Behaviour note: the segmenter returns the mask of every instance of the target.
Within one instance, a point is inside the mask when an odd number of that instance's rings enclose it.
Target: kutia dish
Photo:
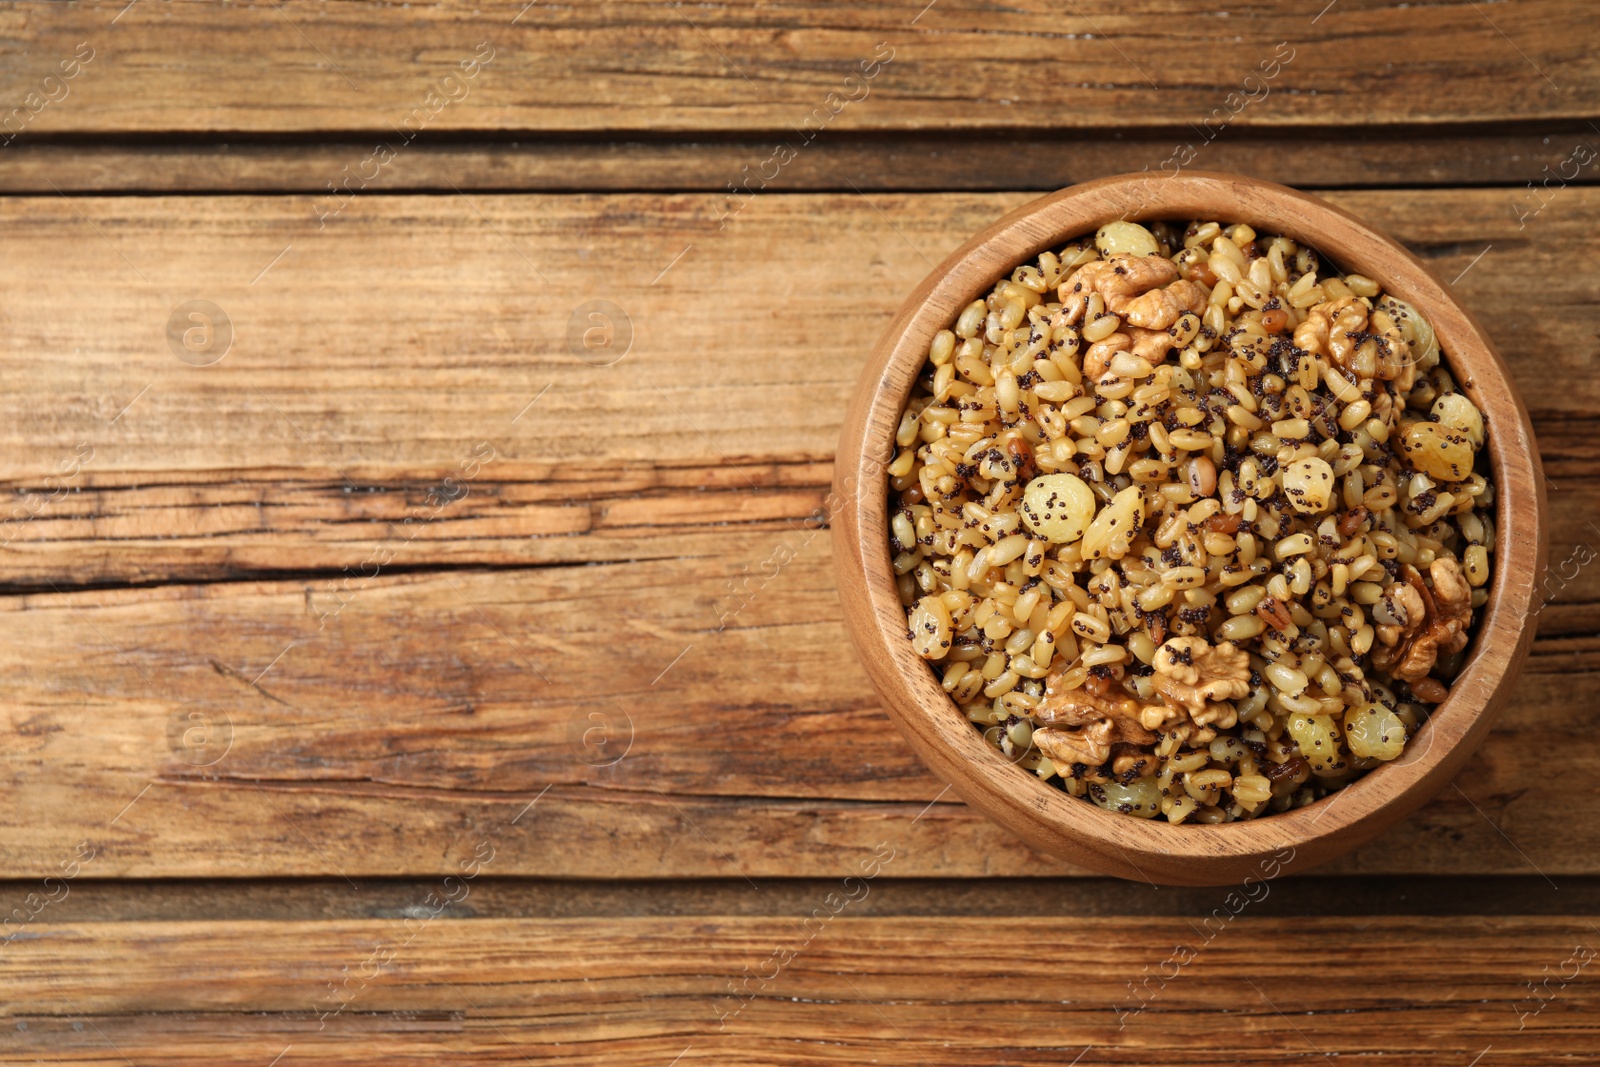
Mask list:
[[[1017,211],[950,257],[908,300],[867,367],[845,428],[835,486],[845,504],[834,527],[847,620],[875,684],[915,749],[969,801],[1039,846],[1103,870],[1166,881],[1209,882],[1311,863],[1360,843],[1419,804],[1468,758],[1527,649],[1535,576],[1543,565],[1543,485],[1525,414],[1482,332],[1414,258],[1328,204],[1281,187],[1222,175],[1128,176],[1066,190]]]
[[[1405,750],[1460,665],[1491,568],[1494,486],[1474,461],[1485,440],[1484,419],[1444,366],[1432,326],[1368,277],[1341,274],[1295,240],[1213,220],[1136,223],[1118,219],[1016,268],[938,332],[897,429],[889,486],[897,495],[886,532],[913,648],[939,672],[943,688],[1005,757],[1070,793],[1131,816],[1215,824],[1306,806]]]

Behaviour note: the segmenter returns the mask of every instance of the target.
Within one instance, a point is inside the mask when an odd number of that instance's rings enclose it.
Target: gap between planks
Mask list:
[[[439,884],[440,878],[166,879],[76,879],[68,894],[39,917],[53,923],[263,920],[292,921],[405,918]],[[445,913],[453,920],[504,918],[545,919],[664,916],[777,916],[803,914],[840,885],[839,879],[812,878],[612,880],[485,877],[475,880],[469,897]],[[1521,915],[1600,916],[1600,876],[1560,877],[1555,887],[1537,876],[1407,877],[1325,876],[1312,873],[1272,882],[1271,893],[1251,905],[1254,917],[1403,915],[1424,916]],[[878,878],[867,896],[852,905],[852,916],[957,916],[983,914],[1089,918],[1131,916],[1203,918],[1225,904],[1238,887],[1160,887],[1108,878]],[[40,889],[35,881],[2,881],[0,900],[23,900]]]
[[[722,192],[741,183],[784,141],[785,131],[737,136],[617,131],[581,139],[554,138],[534,131],[505,131],[495,135],[442,135],[416,141],[401,161],[361,188],[362,195],[551,192]],[[879,136],[837,132],[808,145],[774,178],[749,183],[763,195],[803,192],[1047,191],[1108,175],[1161,167],[1176,142],[1193,137],[1192,131],[1126,131],[1121,129],[1019,134],[999,129],[963,135],[888,131]],[[1374,130],[1291,129],[1280,132],[1234,131],[1209,144],[1190,167],[1239,172],[1289,185],[1327,190],[1522,187],[1557,173],[1574,186],[1594,181],[1581,169],[1568,180],[1563,165],[1576,146],[1595,139],[1588,123],[1535,123],[1513,130],[1490,127],[1393,127]],[[132,138],[34,135],[19,139],[0,154],[0,195],[229,195],[268,193],[323,195],[349,164],[365,159],[383,133],[333,131],[313,137],[289,138],[227,133]]]

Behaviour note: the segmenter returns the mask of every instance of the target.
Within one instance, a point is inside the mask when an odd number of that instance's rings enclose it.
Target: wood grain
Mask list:
[[[817,537],[723,629],[713,606],[726,592],[727,559],[767,560],[786,535],[725,536],[715,556],[581,567],[383,577],[348,593],[348,604],[318,630],[314,583],[238,583],[19,597],[0,619],[0,664],[9,686],[3,713],[16,741],[0,758],[11,804],[32,816],[0,827],[6,871],[43,877],[82,839],[100,849],[93,876],[387,875],[447,871],[472,833],[497,834],[506,873],[561,877],[786,876],[837,872],[884,839],[902,843],[904,876],[1064,873],[941,792],[878,709],[839,624],[826,537]],[[1557,762],[1579,775],[1600,774],[1584,700],[1600,645],[1591,634],[1538,647],[1514,702],[1455,790],[1333,870],[1349,873],[1593,873],[1590,839],[1600,811],[1583,793],[1554,809],[1536,785]]]
[[[723,201],[709,195],[360,197],[321,230],[308,197],[0,199],[8,240],[0,283],[25,296],[0,309],[0,478],[16,489],[38,488],[85,444],[95,455],[35,519],[6,526],[5,578],[77,584],[85,567],[97,582],[227,574],[221,559],[235,550],[263,568],[324,567],[317,545],[367,538],[404,515],[485,440],[496,448],[473,485],[504,487],[509,507],[485,514],[489,494],[468,495],[465,509],[516,538],[581,532],[612,499],[585,484],[598,477],[623,493],[707,489],[740,493],[824,484],[843,405],[867,350],[909,287],[968,235],[1028,198],[1024,194],[848,195],[762,196],[719,229]],[[1556,486],[1578,486],[1596,467],[1591,419],[1600,395],[1593,373],[1600,319],[1586,275],[1575,269],[1600,218],[1600,189],[1565,188],[1519,224],[1519,194],[1505,190],[1343,192],[1329,198],[1393,234],[1436,267],[1488,327],[1534,415]],[[194,298],[215,301],[234,321],[234,347],[213,367],[192,367],[173,357],[164,331],[175,306]],[[633,323],[634,348],[613,368],[587,365],[567,345],[567,327],[576,307],[603,296],[621,305]],[[417,540],[442,545],[455,509]],[[720,497],[711,521],[725,521],[743,498]],[[285,543],[278,562],[250,543]],[[210,536],[183,536],[198,523]]]
[[[86,441],[95,457],[0,550],[0,577],[16,594],[0,603],[1,709],[17,740],[3,755],[8,801],[30,816],[0,825],[0,865],[15,876],[48,874],[80,839],[104,848],[95,876],[391,875],[445,870],[465,834],[504,827],[548,784],[539,819],[510,827],[507,872],[572,877],[781,876],[835,872],[890,834],[903,841],[906,875],[1064,874],[946,797],[918,817],[943,788],[911,758],[871,698],[839,625],[827,535],[814,533],[843,403],[868,345],[925,264],[1023,199],[1023,195],[761,197],[720,231],[709,195],[359,197],[321,232],[304,197],[12,199],[0,201],[8,241],[0,281],[25,297],[0,305],[0,455],[22,511],[52,493],[42,479]],[[1599,540],[1592,364],[1600,317],[1579,262],[1600,214],[1600,191],[1566,188],[1520,230],[1506,190],[1333,194],[1431,259],[1489,326],[1535,414],[1552,482],[1552,567]],[[1553,765],[1600,772],[1586,710],[1600,664],[1600,571],[1573,562],[1551,587],[1540,641],[1515,701],[1460,786],[1338,869],[1347,873],[1592,873],[1593,803],[1552,809],[1539,786]],[[565,347],[571,308],[606,293],[636,316],[636,348],[616,367],[590,367]],[[210,368],[179,363],[163,335],[173,305],[197,296],[226,306],[238,326],[234,350]],[[625,761],[604,769],[582,737],[614,699],[632,716],[636,740]],[[232,718],[234,745],[219,764],[183,740],[193,711]],[[444,483],[483,440],[497,449],[460,496]],[[374,579],[374,550],[393,552]]]
[[[0,1055],[29,1062],[268,1063],[434,1062],[446,1053],[490,1062],[733,1063],[808,1065],[893,1061],[943,1065],[982,1063],[1297,1063],[1369,1056],[1402,1065],[1463,1064],[1487,1050],[1528,1060],[1596,1063],[1600,988],[1574,959],[1593,959],[1598,934],[1584,917],[1435,919],[1370,917],[1257,918],[1244,906],[1195,919],[856,918],[847,900],[873,890],[862,880],[794,915],[765,918],[507,920],[426,919],[427,903],[408,921],[49,924],[0,952],[0,1006],[17,1021],[0,1033]]]
[[[430,118],[428,131],[722,130],[788,134],[818,108],[840,109],[829,130],[1185,127],[1218,115],[1232,127],[1335,126],[1590,118],[1600,76],[1587,13],[1560,0],[1525,0],[1490,16],[1471,5],[1415,5],[1383,0],[1347,0],[1321,15],[1307,5],[1257,5],[1229,13],[1199,14],[1177,0],[1025,7],[905,0],[860,9],[811,1],[772,7],[749,1],[709,7],[625,2],[564,6],[485,0],[469,8],[414,6],[401,17],[381,6],[292,0],[268,5],[142,4],[122,15],[122,3],[56,6],[36,0],[9,6],[0,25],[0,96],[13,109],[85,41],[95,52],[63,98],[38,110],[21,132],[96,135],[190,130],[279,132],[372,131],[387,135],[484,41],[494,56],[459,99]],[[845,82],[883,43],[893,58],[863,90]],[[1260,65],[1276,55],[1293,57],[1263,83]],[[857,104],[830,104],[828,93],[856,95]]]

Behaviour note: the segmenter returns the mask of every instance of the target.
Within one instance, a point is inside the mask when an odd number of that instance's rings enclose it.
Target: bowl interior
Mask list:
[[[925,761],[970,802],[1041,847],[1100,870],[1152,880],[1222,882],[1269,862],[1283,869],[1319,861],[1362,842],[1409,812],[1450,779],[1482,737],[1532,639],[1531,608],[1544,561],[1544,482],[1526,413],[1483,330],[1418,259],[1339,208],[1288,188],[1230,175],[1187,173],[1175,176],[1129,175],[1076,186],[1021,207],[957,250],[912,293],[872,354],[847,420],[835,486],[844,503],[836,535],[843,541],[841,589],[852,634],[880,693]],[[1069,796],[1008,762],[982,738],[939,686],[934,670],[910,648],[890,564],[884,467],[892,452],[892,435],[934,334],[1014,267],[1118,217],[1133,220],[1212,218],[1294,237],[1343,270],[1368,275],[1432,323],[1451,372],[1486,417],[1488,458],[1496,487],[1496,552],[1490,591],[1463,668],[1445,699],[1403,754],[1308,807],[1236,823],[1196,826],[1132,819]]]

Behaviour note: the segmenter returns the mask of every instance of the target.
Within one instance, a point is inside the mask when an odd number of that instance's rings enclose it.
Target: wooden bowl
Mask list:
[[[1329,859],[1364,843],[1417,808],[1459,772],[1486,735],[1530,649],[1536,598],[1546,555],[1544,478],[1527,414],[1484,330],[1417,258],[1349,214],[1317,198],[1274,184],[1232,175],[1194,172],[1171,176],[1139,174],[1108,178],[1063,190],[1022,206],[965,244],[916,287],[873,350],[847,412],[835,472],[834,549],[846,624],[878,693],[923,761],[968,802],[1039,849],[1096,871],[1167,884],[1216,885],[1269,877]],[[896,594],[888,544],[886,464],[893,455],[892,436],[934,334],[1018,265],[1118,217],[1136,220],[1204,218],[1246,223],[1261,232],[1284,234],[1311,245],[1344,270],[1366,275],[1414,307],[1434,326],[1449,368],[1486,417],[1488,454],[1497,489],[1497,541],[1491,591],[1460,676],[1404,754],[1308,807],[1247,821],[1213,825],[1175,825],[1116,814],[1071,796],[1006,761],[956,707],[906,638],[906,616]]]

